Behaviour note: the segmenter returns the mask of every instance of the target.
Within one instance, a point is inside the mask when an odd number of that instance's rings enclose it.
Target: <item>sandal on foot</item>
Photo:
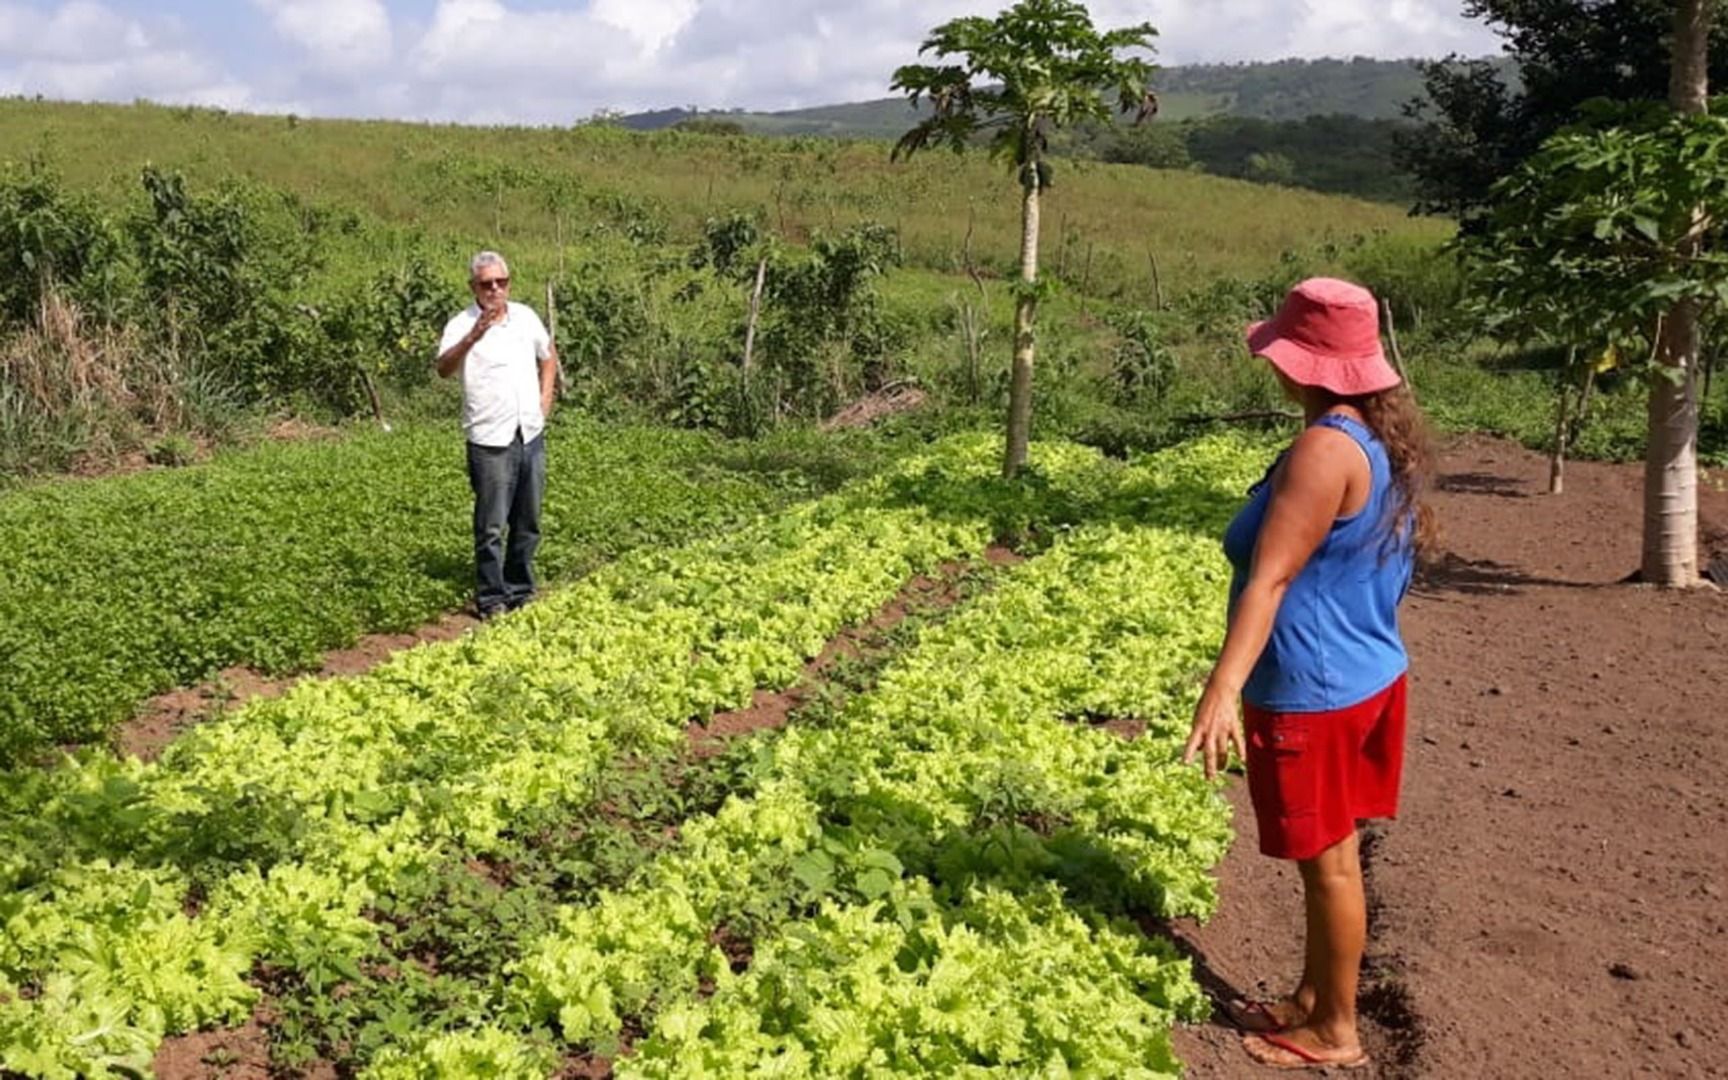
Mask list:
[[[1253,999],[1236,999],[1223,1004],[1222,1011],[1227,1020],[1243,1033],[1257,1034],[1283,1032],[1289,1025],[1272,1013],[1272,1005],[1277,1003]]]
[[[1354,1054],[1336,1058],[1324,1057],[1276,1033],[1266,1032],[1243,1036],[1243,1048],[1250,1058],[1261,1065],[1284,1070],[1321,1070],[1334,1067],[1349,1070],[1367,1066],[1371,1060],[1366,1051],[1358,1048]]]

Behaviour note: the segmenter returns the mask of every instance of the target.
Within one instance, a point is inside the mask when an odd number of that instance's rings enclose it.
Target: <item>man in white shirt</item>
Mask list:
[[[436,363],[437,373],[445,379],[461,372],[468,472],[475,499],[473,526],[477,577],[476,612],[482,620],[526,604],[535,591],[532,560],[540,538],[540,506],[547,476],[543,430],[552,408],[557,370],[556,349],[541,319],[529,306],[509,301],[510,269],[498,253],[484,250],[471,260],[470,285],[477,301],[446,323]]]

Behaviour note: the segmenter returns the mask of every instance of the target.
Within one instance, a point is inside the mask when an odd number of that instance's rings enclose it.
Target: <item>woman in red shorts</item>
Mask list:
[[[1244,756],[1263,854],[1297,861],[1304,887],[1307,932],[1303,976],[1291,995],[1269,1002],[1232,1002],[1226,1011],[1244,1031],[1244,1049],[1259,1063],[1289,1069],[1366,1065],[1355,1018],[1358,971],[1367,935],[1357,819],[1396,816],[1404,737],[1406,655],[1395,618],[1417,555],[1433,536],[1432,517],[1421,501],[1431,460],[1420,414],[1380,347],[1377,304],[1367,289],[1321,277],[1296,285],[1273,318],[1248,329],[1249,351],[1269,362],[1289,397],[1304,409],[1305,429],[1269,470],[1225,533],[1224,548],[1233,567],[1228,630],[1196,711],[1183,760],[1201,759],[1208,777],[1216,775],[1233,747]]]

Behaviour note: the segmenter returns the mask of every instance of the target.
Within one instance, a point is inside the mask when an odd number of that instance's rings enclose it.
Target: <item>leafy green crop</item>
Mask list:
[[[1175,1071],[1166,1031],[1172,1018],[1197,1016],[1203,1004],[1184,963],[1122,918],[1136,912],[1206,915],[1216,901],[1209,872],[1229,840],[1224,811],[1195,771],[1175,764],[1184,722],[1222,623],[1224,570],[1215,539],[1220,516],[1256,471],[1253,457],[1226,443],[1206,442],[1114,474],[1056,468],[1057,505],[1090,505],[1094,516],[928,636],[829,727],[791,731],[774,746],[775,768],[756,794],[684,828],[681,842],[629,887],[565,912],[559,929],[518,965],[518,993],[530,1011],[555,1022],[568,1040],[615,1048],[628,1019],[649,1029],[618,1075],[725,1077],[773,1067],[786,1076],[826,1075],[836,1060],[869,1075],[944,1075],[990,1065],[1077,1075],[1160,1075]],[[1148,736],[1129,743],[1091,728],[1089,717],[1137,717],[1148,724]],[[715,941],[720,928],[754,942],[754,958],[740,976]]]
[[[197,681],[238,663],[279,674],[314,667],[325,650],[351,644],[361,632],[407,630],[459,605],[471,589],[468,495],[459,434],[453,428],[431,427],[352,436],[341,441],[279,444],[225,456],[210,466],[94,482],[49,484],[0,497],[0,700],[0,764],[45,743],[95,740],[151,694]],[[551,470],[539,571],[552,582],[582,572],[642,544],[674,542],[722,528],[811,492],[800,472],[738,471],[711,464],[732,451],[700,436],[568,421],[549,433]]]
[[[189,732],[155,765],[84,754],[53,770],[19,770],[0,789],[0,1069],[48,1079],[145,1068],[165,1034],[241,1020],[266,990],[281,1004],[273,1031],[280,1068],[322,1056],[374,1076],[546,1076],[558,1037],[605,1054],[643,1031],[619,1075],[742,1075],[766,1061],[846,1060],[879,1074],[943,1074],[989,1065],[1094,1076],[1169,1073],[1168,1024],[1201,1002],[1184,963],[1128,921],[1134,913],[1207,913],[1214,899],[1209,871],[1229,839],[1224,808],[1196,771],[1175,764],[1181,722],[1222,619],[1217,520],[1258,468],[1252,448],[1212,441],[1127,468],[1075,447],[1039,447],[1035,483],[999,486],[994,440],[964,438],[914,456],[889,475],[679,550],[638,550],[519,613],[452,642],[412,649],[362,677],[308,682]],[[866,619],[913,577],[982,548],[999,522],[1011,522],[1044,550],[932,626],[818,728],[792,728],[706,780],[655,792],[620,772],[626,762],[647,776],[683,748],[687,722],[791,683],[841,627]],[[1093,717],[1139,717],[1149,735],[1129,742],[1094,728]]]

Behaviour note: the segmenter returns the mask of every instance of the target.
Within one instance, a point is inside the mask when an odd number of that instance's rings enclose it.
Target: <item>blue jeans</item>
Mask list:
[[[543,434],[524,444],[519,431],[512,443],[505,447],[488,447],[467,443],[467,461],[470,484],[475,496],[473,528],[477,576],[476,605],[481,614],[520,607],[533,596],[535,585],[531,564],[540,539],[540,509],[546,482],[546,461]]]

